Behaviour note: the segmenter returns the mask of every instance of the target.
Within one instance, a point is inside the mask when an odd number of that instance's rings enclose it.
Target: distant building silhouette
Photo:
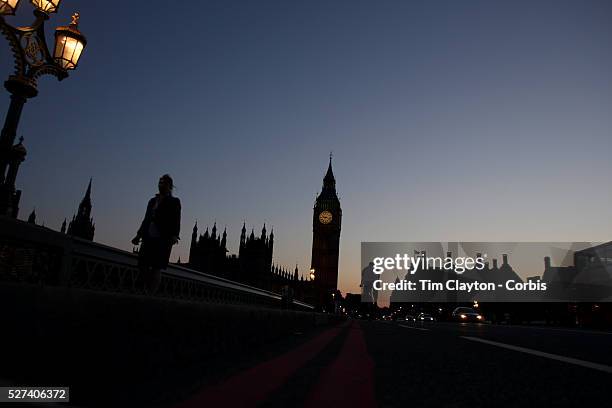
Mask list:
[[[270,273],[272,270],[272,262],[274,239],[273,230],[267,237],[266,225],[263,226],[260,237],[255,237],[253,229],[250,235],[246,238],[246,229],[244,223],[241,233],[239,250],[240,268],[241,275],[245,277],[247,282],[255,286],[264,287],[269,286],[271,278]],[[285,276],[285,272],[284,268],[281,272],[281,276]]]
[[[86,192],[78,208],[77,212],[74,216],[68,227],[67,234],[84,239],[92,241],[94,236],[95,228],[91,214],[92,207],[91,200],[91,192],[92,180],[90,179]]]
[[[255,235],[254,228],[247,237],[246,223],[244,223],[241,231],[238,254],[229,255],[227,247],[227,232],[225,228],[222,234],[218,234],[216,222],[210,231],[207,227],[203,235],[198,235],[197,221],[193,228],[190,247],[188,266],[199,271],[264,289],[278,291],[288,284],[294,292],[300,294],[304,291],[300,288],[307,283],[303,280],[299,280],[298,265],[292,273],[286,268],[273,264],[274,232],[267,233],[265,224],[259,236]]]
[[[211,234],[207,227],[204,234],[198,237],[197,221],[193,228],[188,263],[191,268],[210,274],[221,276],[222,275],[229,275],[227,270],[226,259],[226,255],[227,251],[226,246],[227,234],[225,229],[222,235],[217,235],[216,222],[213,226]]]
[[[380,277],[374,273],[374,265],[371,261],[361,272],[361,281],[360,286],[362,289],[361,297],[362,295],[362,302],[369,303],[377,303],[378,291],[374,290],[373,285],[376,280]],[[398,278],[396,278],[396,282],[400,282]],[[393,302],[393,299],[390,300]]]
[[[575,266],[551,266],[551,257],[547,256],[544,259],[544,271],[542,277],[542,281],[549,283],[558,283],[568,285],[576,278],[577,272]]]
[[[497,286],[504,285],[507,281],[541,283],[547,283],[547,290],[540,292],[526,292],[521,295],[524,301],[538,301],[545,300],[563,302],[569,299],[586,302],[597,300],[612,301],[612,242],[608,242],[581,250],[568,249],[562,266],[552,266],[550,256],[544,257],[544,270],[541,276],[537,275],[530,276],[523,280],[510,264],[508,254],[502,254],[502,264],[498,267],[498,259],[492,259],[492,268],[487,261],[483,270],[474,269],[467,270],[461,275],[438,268],[427,268],[427,278],[433,282],[444,282],[451,279],[461,282],[470,282],[493,283]],[[397,309],[401,303],[411,302],[467,302],[473,298],[483,302],[516,300],[517,293],[508,291],[466,293],[453,291],[441,291],[413,292],[397,289],[390,294],[391,309]],[[410,270],[403,279],[407,280],[415,280]],[[419,254],[426,256],[425,252],[415,251],[415,256]],[[452,259],[452,252],[448,251],[446,256]],[[481,257],[482,253],[476,253],[476,258]],[[420,268],[414,272],[419,273]]]
[[[559,298],[567,297],[570,289],[572,298],[576,299],[587,298],[598,298],[608,301],[612,300],[612,242],[608,242],[596,246],[576,251],[572,251],[573,265],[569,266],[552,266],[550,257],[544,257],[544,272],[541,279],[551,287],[549,291],[551,296]]]

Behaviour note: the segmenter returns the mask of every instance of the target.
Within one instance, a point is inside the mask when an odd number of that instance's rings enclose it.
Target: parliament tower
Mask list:
[[[342,212],[336,190],[336,183],[332,169],[331,154],[329,165],[323,181],[323,189],[316,199],[313,216],[313,236],[311,266],[315,275],[315,286],[319,294],[319,304],[329,303],[332,294],[337,290],[338,280],[339,243],[340,237]]]
[[[73,217],[69,224],[67,234],[91,241],[93,241],[95,226],[93,222],[93,218],[91,216],[92,207],[91,198],[91,190],[92,180],[90,179],[85,195],[80,204],[77,212]]]

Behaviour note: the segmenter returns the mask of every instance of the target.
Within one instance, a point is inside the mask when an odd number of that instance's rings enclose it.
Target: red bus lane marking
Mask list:
[[[222,383],[208,386],[188,400],[178,404],[176,408],[188,408],[222,406],[239,407],[254,406],[264,401],[274,391],[280,388],[294,372],[315,356],[338,335],[346,325],[342,325],[325,331],[313,339],[298,347],[279,356],[236,374]]]
[[[338,356],[324,371],[305,404],[306,408],[335,407],[377,407],[374,391],[374,379],[373,375],[374,363],[368,353],[362,328],[357,322],[353,322],[346,340]]]

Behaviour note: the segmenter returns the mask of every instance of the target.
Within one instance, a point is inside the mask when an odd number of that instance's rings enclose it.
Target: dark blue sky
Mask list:
[[[161,173],[173,174],[183,206],[182,242],[172,256],[186,258],[192,224],[228,226],[230,249],[236,250],[242,220],[260,230],[264,221],[275,227],[275,261],[289,267],[298,262],[303,273],[309,268],[314,196],[320,189],[330,150],[334,150],[334,168],[344,213],[341,246],[340,289],[357,291],[360,241],[484,241],[489,240],[608,241],[612,227],[612,132],[612,4],[608,1],[201,1],[197,2],[133,1],[116,3],[64,0],[50,27],[67,23],[72,10],[81,12],[81,29],[90,41],[77,71],[61,84],[51,78],[41,79],[39,96],[27,103],[19,132],[25,136],[29,154],[17,181],[23,191],[21,218],[37,207],[38,219],[54,229],[74,213],[90,176],[94,178],[93,197],[97,241],[127,249]],[[6,45],[0,49],[0,71],[8,75],[12,65]],[[17,21],[27,22],[30,5],[24,0]]]

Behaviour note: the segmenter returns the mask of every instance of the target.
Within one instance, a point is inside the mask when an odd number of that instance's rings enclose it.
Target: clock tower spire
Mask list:
[[[332,300],[332,295],[337,289],[338,277],[339,246],[342,212],[336,189],[336,182],[332,167],[332,154],[330,153],[328,169],[324,177],[321,193],[317,196],[313,211],[313,234],[311,266],[314,271],[314,285],[317,291],[318,305],[329,310]]]

